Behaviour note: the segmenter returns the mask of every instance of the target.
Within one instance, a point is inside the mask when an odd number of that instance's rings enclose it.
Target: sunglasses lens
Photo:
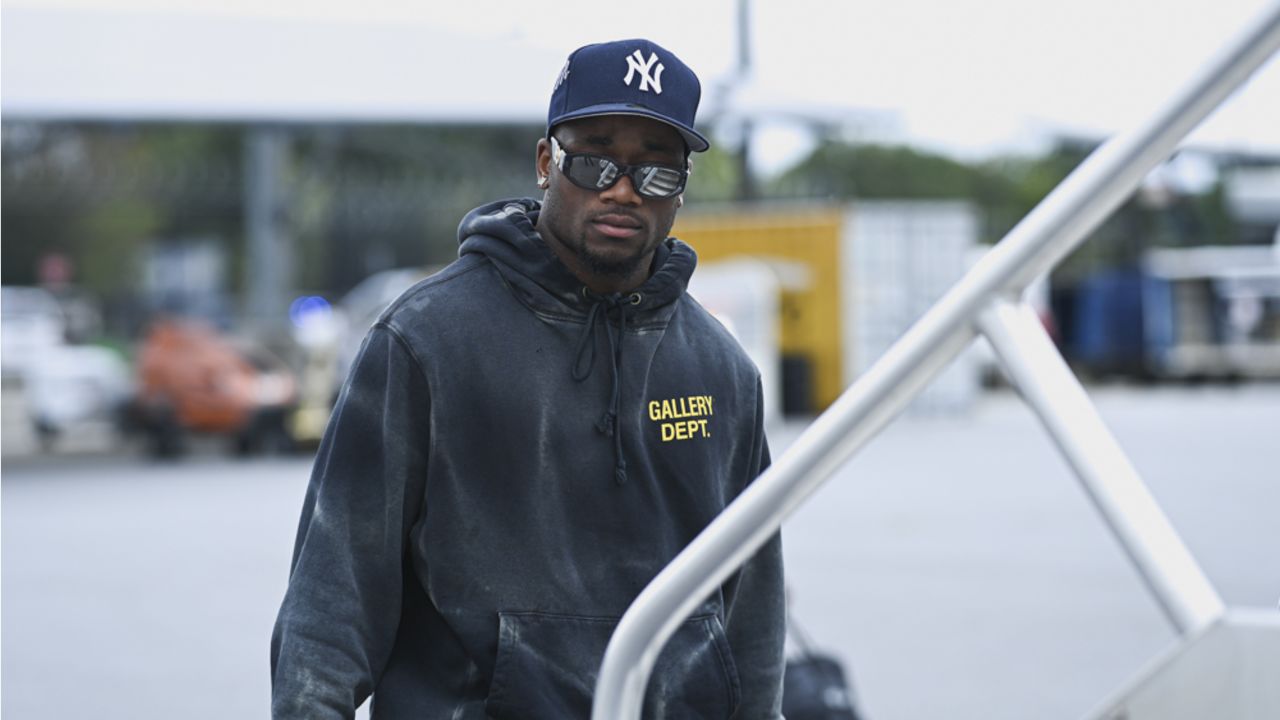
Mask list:
[[[679,192],[682,182],[682,173],[675,169],[657,166],[642,166],[637,168],[633,176],[637,181],[637,190],[640,194],[655,197],[669,197]]]
[[[619,169],[617,165],[605,158],[587,155],[566,154],[563,173],[575,184],[586,189],[603,190],[613,185],[617,178]]]

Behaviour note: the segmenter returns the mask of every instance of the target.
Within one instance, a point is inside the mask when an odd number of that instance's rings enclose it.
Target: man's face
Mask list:
[[[655,248],[668,237],[680,201],[676,198],[652,198],[639,195],[629,177],[623,176],[610,189],[588,190],[573,184],[554,165],[551,144],[545,138],[538,143],[537,166],[539,175],[550,179],[537,228],[546,242],[571,271],[597,292],[623,292],[639,286],[646,279]],[[669,125],[643,117],[614,115],[572,120],[555,127],[552,133],[565,153],[586,153],[605,156],[621,165],[654,163],[683,169],[686,162],[685,143],[677,131]]]

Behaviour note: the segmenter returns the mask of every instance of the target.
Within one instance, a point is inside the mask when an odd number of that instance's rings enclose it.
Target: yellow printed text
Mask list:
[[[648,403],[648,412],[650,420],[658,424],[662,442],[668,442],[710,437],[709,423],[708,418],[714,415],[713,397],[709,395],[691,395],[682,397],[660,400],[653,400]]]

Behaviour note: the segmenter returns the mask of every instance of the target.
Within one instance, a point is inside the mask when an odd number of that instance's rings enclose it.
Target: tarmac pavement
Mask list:
[[[1033,416],[1009,391],[989,396],[963,417],[903,417],[882,433],[785,524],[784,541],[793,613],[818,645],[846,661],[867,720],[1079,718],[1172,643],[1175,634]],[[225,459],[209,448],[179,463],[152,463],[109,443],[115,452],[81,446],[57,456],[5,455],[3,469],[3,695],[0,712],[12,718],[238,718],[268,715],[268,641],[285,585],[294,532],[309,469],[309,458]],[[1280,595],[1280,387],[1275,384],[1226,387],[1093,390],[1100,411],[1227,603],[1274,608]],[[804,426],[792,423],[771,433],[776,457]]]

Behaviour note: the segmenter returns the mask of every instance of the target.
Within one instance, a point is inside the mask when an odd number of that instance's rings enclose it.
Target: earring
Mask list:
[[[676,201],[676,207],[679,208],[683,206],[684,202],[683,196],[682,194],[677,196]]]
[[[537,186],[542,189],[546,189],[549,185],[549,178],[545,176],[539,176]]]

